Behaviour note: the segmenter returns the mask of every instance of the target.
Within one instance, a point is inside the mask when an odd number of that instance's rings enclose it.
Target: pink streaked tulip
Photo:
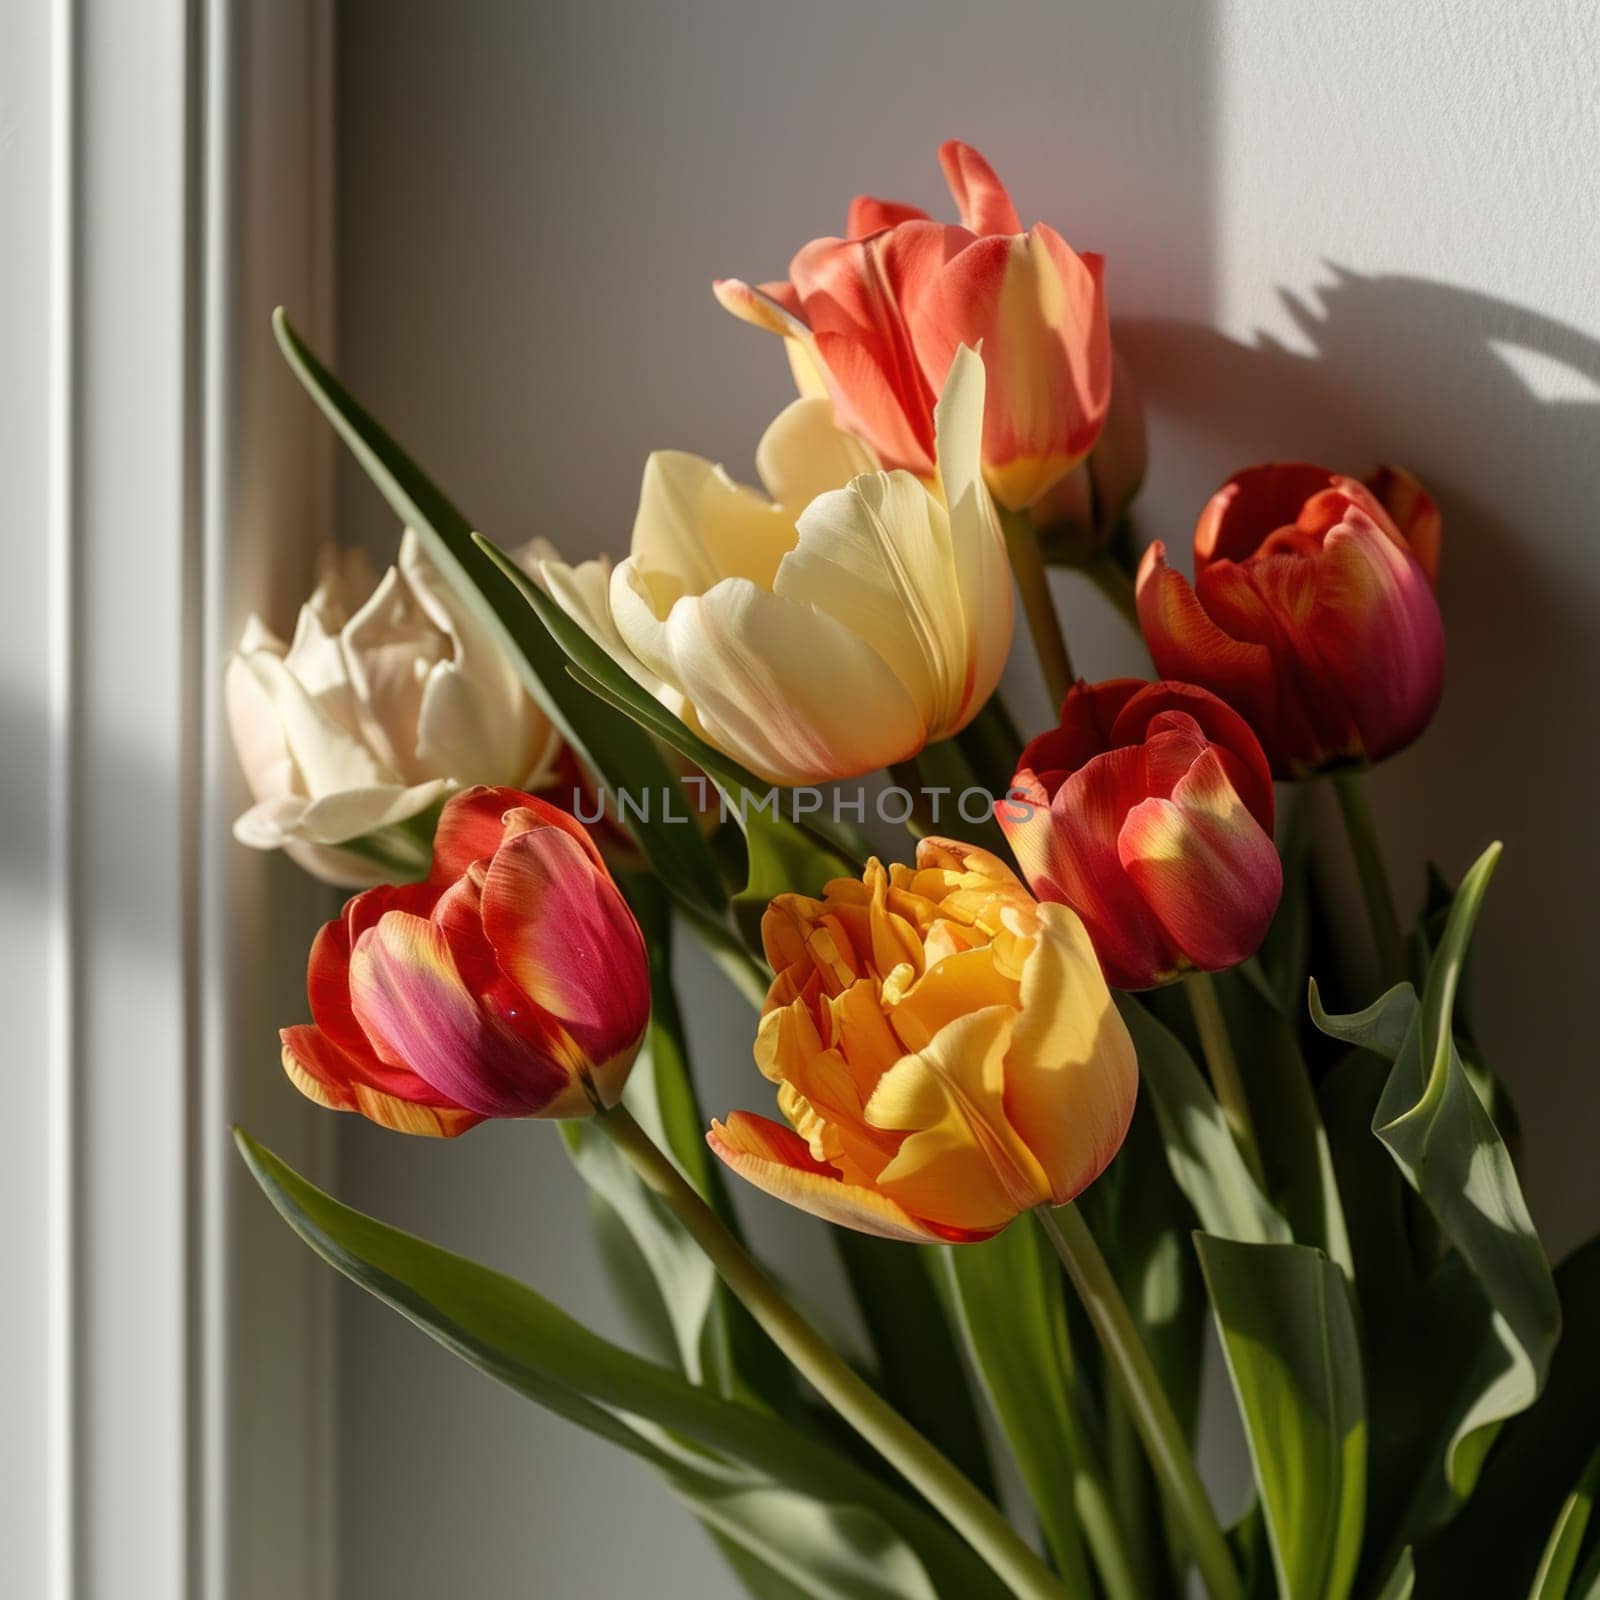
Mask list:
[[[717,281],[717,298],[736,316],[785,336],[801,393],[831,395],[840,424],[866,441],[885,468],[904,468],[928,479],[934,471],[932,410],[958,348],[980,347],[989,379],[983,442],[984,473],[997,500],[1014,511],[1030,506],[1085,458],[1099,435],[1111,398],[1112,356],[1099,255],[1076,253],[1057,232],[1040,222],[1024,233],[1011,198],[989,164],[970,146],[953,140],[940,148],[940,162],[962,218],[960,225],[940,224],[915,207],[859,196],[850,207],[846,237],[813,240],[793,258],[787,281],[754,287],[738,279]]]
[[[1147,644],[1160,673],[1204,685],[1248,719],[1280,778],[1302,778],[1331,767],[1376,762],[1410,744],[1428,724],[1442,695],[1445,654],[1443,627],[1431,580],[1438,564],[1440,519],[1431,497],[1408,473],[1384,467],[1366,484],[1304,462],[1249,468],[1229,480],[1207,504],[1194,536],[1195,584],[1170,567],[1160,541],[1147,550],[1138,577],[1138,613]]]
[[[1123,1141],[1134,1106],[1138,1073],[1129,1035],[1109,995],[1083,924],[1067,907],[1037,903],[1004,862],[975,847],[932,838],[920,841],[915,866],[868,864],[862,878],[830,881],[821,900],[789,893],[774,898],[762,923],[763,943],[776,976],[763,1010],[755,1054],[789,1125],[742,1111],[712,1125],[707,1142],[728,1167],[777,1198],[856,1231],[916,1242],[970,1242],[989,1237],[1031,1206],[1065,1204],[1099,1175]]]
[[[323,926],[311,949],[307,985],[313,1023],[282,1030],[283,1062],[291,1081],[309,1098],[331,1109],[355,1111],[396,1132],[453,1137],[486,1117],[581,1117],[617,1102],[647,1025],[650,999],[645,950],[637,924],[583,826],[563,811],[518,790],[478,787],[447,802],[435,837],[432,870],[424,883],[370,889],[348,901],[340,918]]]
[[[1143,989],[1166,983],[1191,970],[1222,971],[1253,955],[1267,931],[1282,892],[1281,864],[1272,839],[1274,807],[1271,774],[1259,743],[1243,719],[1212,695],[1189,684],[1121,679],[1074,686],[1064,702],[1060,724],[1025,748],[1008,798],[997,803],[997,817],[1032,889],[1042,899],[1068,905],[1083,918],[1108,983],[1116,989]]]

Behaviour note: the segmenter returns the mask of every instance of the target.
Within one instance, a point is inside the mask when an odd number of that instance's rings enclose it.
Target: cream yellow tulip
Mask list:
[[[765,494],[737,484],[719,467],[693,455],[659,451],[647,463],[630,553],[613,571],[596,561],[574,569],[549,562],[541,569],[552,594],[635,678],[709,742],[773,784],[798,785],[856,776],[911,756],[966,726],[995,688],[1013,637],[1013,596],[1004,540],[981,470],[984,370],[973,350],[960,351],[935,413],[938,479],[930,486],[906,470],[880,472],[862,443],[837,428],[829,401],[811,396],[792,403],[767,430],[756,459]]]

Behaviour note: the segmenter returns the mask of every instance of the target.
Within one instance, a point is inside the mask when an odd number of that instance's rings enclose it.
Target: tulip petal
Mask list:
[[[769,589],[781,558],[796,543],[793,517],[754,490],[734,482],[720,466],[683,451],[655,451],[647,460],[630,545],[633,564],[658,580],[667,579],[674,593],[700,594],[726,577],[742,577]]]
[[[974,234],[1016,234],[1022,231],[1019,217],[1007,191],[989,163],[976,149],[958,140],[951,140],[940,146],[939,159],[951,193],[960,213],[963,225]]]
[[[1329,488],[1335,477],[1325,468],[1305,461],[1267,463],[1235,474],[1211,497],[1198,519],[1193,540],[1197,575],[1214,561],[1244,561],[1276,530],[1296,525],[1307,502]]]
[[[725,1122],[713,1120],[706,1140],[711,1149],[730,1169],[770,1195],[830,1222],[865,1233],[911,1243],[958,1242],[987,1235],[940,1228],[912,1215],[896,1202],[864,1186],[846,1184],[834,1169],[813,1159],[805,1141],[790,1129],[762,1116],[734,1111]]]
[[[1153,723],[1176,712],[1193,722],[1210,742],[1223,748],[1225,770],[1244,801],[1268,835],[1274,828],[1275,801],[1270,767],[1255,732],[1235,710],[1206,690],[1190,683],[1166,681],[1138,685],[1138,692],[1122,704],[1107,740],[1108,747],[1143,740]]]
[[[595,1068],[623,1058],[630,1064],[649,1017],[650,999],[645,950],[638,925],[611,879],[569,835],[552,827],[522,833],[502,846],[489,865],[482,889],[482,928],[502,971],[571,1038],[584,1060]]]
[[[1402,468],[1387,465],[1378,467],[1365,483],[1420,564],[1431,585],[1437,585],[1441,545],[1442,521],[1437,505],[1418,479]]]
[[[1152,687],[1144,679],[1120,678],[1091,683],[1080,681],[1070,688],[1062,706],[1058,725],[1040,734],[1025,747],[1018,761],[1018,776],[1036,780],[1051,794],[1066,777],[1097,755],[1120,744],[1136,742],[1135,738],[1119,739],[1113,731],[1124,708],[1142,691]]]
[[[910,695],[874,648],[827,614],[761,590],[743,579],[727,579],[700,597],[679,599],[663,621],[648,588],[629,560],[619,565],[613,581],[613,611],[624,640],[654,672],[679,689],[707,739],[770,782],[793,785],[858,775],[907,757],[922,746],[927,732]]]
[[[346,919],[326,923],[313,941],[307,968],[307,993],[317,1038],[338,1054],[340,1072],[353,1089],[359,1083],[378,1093],[405,1100],[435,1102],[440,1098],[431,1086],[404,1065],[394,1065],[379,1058],[351,1009],[349,979],[350,932]],[[373,896],[382,903],[390,898],[382,889]]]
[[[926,478],[933,470],[932,388],[917,357],[901,308],[899,281],[908,263],[920,263],[929,250],[937,252],[942,231],[936,223],[911,223],[864,240],[818,239],[805,246],[793,259],[790,270],[841,425],[866,440],[886,467],[902,467]]]
[[[848,239],[857,240],[904,222],[931,220],[926,212],[913,205],[861,195],[852,198],[848,211],[845,234]]]
[[[1164,542],[1157,540],[1148,548],[1141,562],[1136,588],[1139,623],[1155,665],[1162,678],[1192,682],[1211,691],[1240,712],[1259,735],[1274,727],[1275,700],[1272,655],[1264,644],[1233,637],[1212,620],[1187,580],[1167,563]]]
[[[935,411],[936,451],[941,487],[949,518],[951,548],[966,626],[965,654],[971,676],[969,702],[975,714],[995,691],[1009,655],[1013,636],[1015,599],[1011,569],[1004,538],[983,473],[983,429],[986,383],[984,364],[975,350],[966,347],[956,350]]]
[[[358,940],[351,957],[350,986],[354,1014],[381,1058],[409,1067],[447,1099],[484,1116],[558,1115],[569,1102],[575,1113],[584,1097],[564,1065],[538,1052],[489,1015],[463,983],[444,932],[432,922],[408,912],[390,911]]]
[[[798,295],[787,282],[754,287],[738,279],[720,279],[713,282],[713,293],[723,308],[747,323],[782,336],[798,392],[803,397],[829,397],[830,387],[812,333],[801,316]]]
[[[846,487],[820,496],[800,515],[798,543],[780,565],[775,585],[776,594],[831,615],[857,638],[869,641],[916,704],[922,724],[934,737],[954,733],[968,697],[967,633],[945,510],[910,472],[865,474]]]
[[[1120,862],[1117,840],[1125,818],[1148,794],[1145,753],[1141,745],[1102,752],[1069,776],[1058,789],[1047,812],[1036,812],[1025,821],[1013,823],[1002,813],[1000,821],[1037,895],[1070,905],[1087,923],[1107,983],[1116,988],[1139,989],[1167,980],[1180,968],[1181,958]]]
[[[538,797],[507,787],[477,786],[454,795],[442,810],[434,838],[432,867],[428,881],[437,889],[458,881],[475,862],[489,860],[507,839],[535,828],[556,828],[580,846],[597,869],[603,870],[603,859],[582,825],[569,812]]]
[[[1040,1165],[1008,1119],[1005,1108],[1006,1058],[1017,1016],[1014,1006],[996,1005],[954,1016],[922,1050],[902,1058],[880,1081],[864,1113],[870,1127],[906,1134],[895,1157],[877,1176],[876,1189],[914,1213],[966,1231],[995,1232],[1018,1213],[1047,1200],[1051,1188]]]
[[[1216,750],[1207,748],[1173,789],[1170,799],[1151,797],[1130,810],[1117,842],[1120,862],[1173,942],[1196,967],[1209,972],[1232,967],[1256,951],[1276,911],[1282,888],[1281,864],[1272,840],[1251,814],[1229,780]]]
[[[613,568],[609,559],[602,557],[573,566],[549,560],[540,563],[539,575],[548,591],[570,618],[577,623],[637,682],[677,715],[682,698],[642,663],[624,641],[612,616],[610,593]]]
[[[358,736],[352,724],[335,715],[332,707],[342,703],[348,712],[348,685],[337,695],[330,691],[316,698],[294,673],[290,658],[282,658],[265,650],[237,658],[253,673],[271,704],[300,777],[302,793],[327,794],[343,790],[392,786],[398,783],[398,774],[384,764]]]
[[[975,239],[908,292],[906,316],[924,371],[943,376],[960,345],[981,347],[988,380],[983,453],[989,488],[1003,505],[1020,510],[1033,503],[1088,454],[1101,430],[1110,405],[1112,356],[1099,255],[1078,255],[1055,232],[1040,223],[1028,233]]]
[[[813,499],[826,492],[842,488],[857,476],[877,471],[876,459],[859,439],[838,427],[832,403],[824,398],[802,398],[789,404],[768,427],[755,453],[758,475],[774,503],[783,508],[790,521],[796,521]]]
[[[428,1137],[456,1137],[483,1119],[457,1106],[418,1103],[383,1092],[347,1075],[349,1064],[342,1051],[315,1027],[297,1026],[282,1031],[282,1059],[286,1074],[303,1095],[327,1109],[357,1112],[374,1122],[393,1131]]]
[[[1131,1038],[1105,987],[1094,948],[1083,922],[1067,905],[1039,905],[1037,943],[1024,968],[1021,984],[1021,1007],[1006,1062],[1005,1113],[1046,1173],[1054,1206],[1067,1203],[1097,1177],[1120,1148],[1133,1114],[1139,1073]]]

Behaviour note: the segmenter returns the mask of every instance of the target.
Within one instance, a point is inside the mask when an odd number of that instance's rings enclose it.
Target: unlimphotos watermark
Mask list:
[[[595,791],[573,790],[571,809],[579,821],[592,826],[608,815],[618,822],[681,823],[695,821],[714,811],[720,820],[736,819],[741,826],[758,816],[802,822],[809,818],[865,824],[870,816],[890,825],[902,825],[914,818],[936,827],[957,817],[969,825],[978,825],[999,813],[1007,823],[1026,821],[1036,808],[1024,791],[1012,788],[999,801],[983,787],[926,786],[915,790],[891,783],[869,793],[864,788],[851,791],[832,786],[771,787],[760,792],[745,790],[732,797],[701,774],[683,778],[681,788],[621,789],[608,796]]]

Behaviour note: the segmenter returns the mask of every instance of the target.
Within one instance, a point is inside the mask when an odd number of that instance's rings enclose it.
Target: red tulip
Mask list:
[[[1208,503],[1195,529],[1195,586],[1169,567],[1160,541],[1147,550],[1138,577],[1138,613],[1157,670],[1210,688],[1246,717],[1261,739],[1277,776],[1296,779],[1335,765],[1378,761],[1415,740],[1431,718],[1442,693],[1445,649],[1442,623],[1431,580],[1438,561],[1439,517],[1433,502],[1417,481],[1396,468],[1383,468],[1366,484],[1303,462],[1255,467],[1235,475]]]
[[[1189,684],[1122,679],[1075,686],[1065,698],[1060,724],[1024,749],[1010,795],[996,804],[997,817],[1036,896],[1069,905],[1084,922],[1110,986],[1138,990],[1170,981],[1188,970],[1218,971],[1233,966],[1258,949],[1282,894],[1281,866],[1272,838],[1274,804],[1271,776],[1260,745],[1243,719],[1212,695]]]
[[[1045,223],[1024,231],[1006,189],[981,154],[957,140],[940,148],[941,165],[963,220],[960,226],[937,223],[915,207],[860,196],[851,204],[845,238],[822,238],[807,244],[792,260],[788,281],[754,288],[740,280],[719,280],[716,295],[735,315],[786,336],[801,390],[831,395],[840,424],[867,442],[885,468],[905,468],[925,478],[934,472],[933,406],[960,346],[980,348],[988,379],[982,459],[994,497],[1013,510],[1029,506],[1083,460],[1097,439],[1111,399],[1112,356],[1099,255],[1077,253]]]
[[[348,901],[340,918],[325,925],[311,947],[307,984],[313,1023],[282,1030],[283,1062],[289,1077],[308,1098],[333,1109],[359,1112],[384,1126],[411,1133],[450,1137],[487,1117],[575,1117],[615,1104],[643,1037],[650,1005],[646,954],[637,924],[583,827],[565,812],[518,790],[478,787],[447,802],[436,833],[431,874],[424,883],[371,889]]]

